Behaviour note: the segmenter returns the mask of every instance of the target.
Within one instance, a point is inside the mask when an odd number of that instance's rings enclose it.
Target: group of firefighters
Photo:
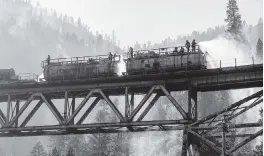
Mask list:
[[[192,48],[192,52],[195,52],[195,49],[197,44],[195,40],[195,38],[192,42],[192,44],[190,44],[190,43],[187,39],[185,45],[185,46],[187,50],[187,52],[190,52],[190,45]],[[178,46],[177,48],[176,46],[173,52],[173,53],[177,53],[178,51]],[[184,52],[184,48],[182,47],[181,47],[179,52],[182,53]]]

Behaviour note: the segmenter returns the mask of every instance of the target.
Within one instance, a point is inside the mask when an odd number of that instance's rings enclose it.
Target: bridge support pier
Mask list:
[[[183,132],[183,138],[182,151],[182,155],[180,156],[187,156],[187,152],[189,152],[189,155],[194,156],[199,156],[200,151],[198,150],[199,148],[199,142],[198,142],[194,139],[193,139],[188,131],[188,126],[186,126]],[[188,89],[188,118],[194,122],[195,121],[197,121],[198,115],[198,111],[197,94],[197,90],[195,86],[190,86]]]

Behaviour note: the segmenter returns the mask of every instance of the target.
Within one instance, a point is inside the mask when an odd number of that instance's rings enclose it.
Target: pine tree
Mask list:
[[[261,60],[263,60],[263,42],[259,37],[256,48],[257,54],[257,58]]]
[[[263,156],[263,142],[262,140],[261,144],[256,146],[253,152],[253,156]]]
[[[77,21],[77,25],[80,29],[82,26],[82,22],[80,16]]]
[[[68,151],[66,155],[67,156],[75,156],[74,151],[72,147],[69,147]]]
[[[52,149],[51,156],[60,156],[60,155],[56,147],[55,147]]]
[[[47,154],[44,149],[44,148],[40,142],[36,142],[38,143],[35,145],[30,153],[30,156],[47,156]]]
[[[229,0],[227,4],[227,11],[226,9],[227,19],[226,17],[225,22],[227,22],[227,30],[229,33],[237,35],[240,34],[242,28],[242,24],[241,15],[240,15],[238,6],[236,0]]]

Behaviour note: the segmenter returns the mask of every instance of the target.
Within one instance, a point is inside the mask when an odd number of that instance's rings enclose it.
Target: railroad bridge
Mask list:
[[[51,135],[82,134],[101,133],[135,132],[144,131],[158,131],[183,130],[182,156],[187,156],[187,152],[191,155],[204,155],[199,148],[201,144],[206,145],[216,155],[221,155],[223,150],[226,155],[230,155],[244,145],[259,136],[263,134],[262,125],[257,121],[253,123],[230,124],[226,125],[227,122],[261,103],[263,94],[262,90],[255,93],[233,104],[230,104],[222,110],[214,112],[204,118],[198,119],[198,113],[197,92],[204,92],[235,89],[250,88],[258,87],[262,88],[263,84],[263,64],[249,65],[211,69],[207,69],[196,71],[184,71],[170,74],[127,76],[97,79],[56,82],[26,83],[4,85],[0,87],[0,102],[7,103],[7,110],[0,110],[0,137],[11,137],[28,136]],[[182,118],[177,120],[142,121],[143,119],[158,99],[163,96],[166,96],[179,112]],[[118,117],[121,122],[83,124],[83,122],[100,100],[104,100]],[[27,124],[42,104],[46,104],[58,121],[58,125],[38,126],[27,126]],[[233,129],[253,127],[259,127],[260,130],[255,133],[231,135],[227,134],[225,130],[219,135],[208,135],[213,131],[219,129],[227,129]],[[188,91],[188,96],[187,109],[183,109],[183,104],[178,103],[171,93],[177,91]],[[230,149],[226,149],[225,138],[229,137],[241,137],[245,139]],[[119,96],[124,99],[125,111],[119,110],[109,96]],[[32,104],[32,101],[38,101],[30,113],[23,119],[20,118],[28,106]],[[55,102],[51,101],[55,99],[64,99],[63,113],[59,111]],[[76,117],[91,98],[93,101],[77,121]],[[134,95],[144,95],[143,99],[137,104],[135,104]],[[83,98],[80,104],[76,105],[75,98]],[[249,105],[245,106],[243,104],[254,99]],[[154,98],[147,102],[153,94]],[[143,112],[139,115],[140,110]],[[137,114],[140,117],[136,118]]]

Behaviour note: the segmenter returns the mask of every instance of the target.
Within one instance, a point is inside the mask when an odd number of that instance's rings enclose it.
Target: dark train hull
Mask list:
[[[80,63],[76,64],[52,64],[45,66],[44,71],[44,78],[46,81],[71,80],[85,79],[101,77],[108,77],[115,76],[116,74],[116,63],[114,62],[103,62],[105,63],[95,64]]]
[[[175,72],[191,70],[195,70],[206,69],[206,61],[205,56],[200,53],[193,53],[195,54],[175,55],[165,55],[157,57],[149,57],[139,58],[127,59],[126,64],[126,71],[127,75],[146,74],[167,73],[171,72]]]

